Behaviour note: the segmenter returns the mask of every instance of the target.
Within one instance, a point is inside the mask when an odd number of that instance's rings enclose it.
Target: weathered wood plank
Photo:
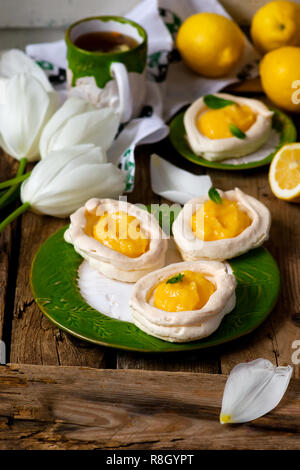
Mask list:
[[[103,349],[78,340],[61,331],[47,320],[43,315],[35,303],[30,288],[30,274],[31,264],[35,254],[44,241],[52,234],[67,223],[67,221],[39,215],[27,212],[22,219],[20,258],[17,275],[13,321],[12,326],[12,340],[10,360],[19,363],[60,365],[83,365],[97,367],[104,367],[104,354]]]
[[[18,244],[17,223],[13,223],[0,234],[0,339],[6,342],[6,347],[9,348],[7,333],[9,336],[9,326],[6,332],[4,331],[5,327],[4,323],[6,314],[9,315],[8,309],[12,306],[15,286],[15,277],[13,271],[17,262],[18,254]],[[3,153],[0,148],[0,180],[2,181],[14,177],[19,163],[14,159]],[[14,208],[14,203],[0,212],[0,220],[4,219]],[[9,319],[5,324],[9,325]]]
[[[149,370],[170,371],[203,372],[217,374],[220,372],[219,359],[218,351],[214,348],[213,350],[197,351],[191,353],[187,353],[152,355],[143,355],[134,353],[118,354],[117,368],[121,369],[138,369]]]
[[[149,205],[150,204],[160,204],[160,197],[153,193],[151,188],[150,171],[150,154],[153,153],[153,146],[146,145],[137,148],[135,152],[136,165],[135,182],[134,188],[132,192],[128,194],[128,202],[135,204],[138,203]]]
[[[0,449],[146,449],[298,449],[300,444],[300,392],[299,381],[292,381],[284,398],[277,408],[266,416],[245,425],[221,426],[218,421],[223,391],[226,379],[225,375],[128,370],[118,371],[68,367],[35,366],[11,364],[0,368]]]

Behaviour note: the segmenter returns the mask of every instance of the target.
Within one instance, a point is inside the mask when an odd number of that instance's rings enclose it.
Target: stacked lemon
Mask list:
[[[269,3],[259,9],[252,19],[251,30],[252,39],[255,45],[262,53],[266,53],[261,62],[260,67],[261,82],[264,90],[268,97],[277,105],[289,111],[300,112],[300,100],[298,90],[300,82],[300,5],[292,1],[286,0],[277,0]]]
[[[286,0],[277,0],[266,4],[257,11],[252,20],[251,27],[251,36],[255,46],[263,54],[275,49],[286,46],[300,46],[300,5],[292,1]]]
[[[266,94],[272,102],[286,110],[294,112],[300,112],[300,47],[287,46],[268,52],[263,58],[260,64],[260,73],[262,86]]]
[[[260,64],[261,83],[266,94],[275,105],[292,112],[300,112],[300,12],[300,5],[294,2],[285,0],[271,2],[260,8],[253,18],[251,26],[251,34],[254,44],[262,53],[266,53]],[[292,143],[284,146],[277,152],[271,164],[269,172],[269,181],[273,194],[280,199],[293,202],[300,202],[300,143]]]

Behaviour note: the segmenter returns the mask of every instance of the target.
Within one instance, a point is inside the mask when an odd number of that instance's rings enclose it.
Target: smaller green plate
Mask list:
[[[240,164],[230,164],[219,162],[211,162],[203,158],[196,155],[189,146],[186,136],[186,132],[183,119],[185,112],[180,113],[171,121],[170,128],[169,139],[176,150],[185,158],[201,166],[218,169],[227,170],[246,170],[266,165],[271,162],[277,150],[282,146],[287,143],[295,142],[297,137],[297,132],[292,120],[283,112],[275,108],[271,108],[274,113],[272,124],[272,128],[277,131],[280,136],[279,144],[273,152],[261,160]]]
[[[236,292],[237,302],[233,311],[225,316],[219,328],[210,336],[198,341],[183,343],[170,343],[146,334],[133,324],[108,317],[89,306],[81,296],[77,283],[78,269],[83,260],[75,251],[73,246],[64,241],[64,235],[65,227],[49,238],[40,248],[33,262],[31,276],[31,285],[34,298],[43,313],[55,324],[60,328],[75,336],[93,343],[121,349],[144,352],[169,352],[195,350],[218,345],[235,339],[252,331],[261,324],[272,310],[277,300],[280,284],[279,270],[273,257],[265,248],[260,247],[230,261],[230,265],[237,280],[237,287]],[[162,226],[166,225],[163,218],[163,210],[155,214]],[[168,221],[168,232],[171,228]]]

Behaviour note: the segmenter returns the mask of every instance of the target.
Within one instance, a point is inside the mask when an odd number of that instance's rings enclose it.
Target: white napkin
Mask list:
[[[169,162],[161,158],[157,154],[152,154],[151,157],[150,169],[151,175],[151,183],[153,192],[171,201],[183,204],[195,197],[206,196],[212,185],[211,178],[207,175],[196,175],[180,169]]]
[[[181,60],[174,46],[173,40],[180,25],[187,17],[198,12],[209,11],[229,16],[217,0],[143,0],[125,16],[141,24],[147,31],[149,40],[148,63],[147,67],[148,77],[148,89],[142,116],[126,124],[119,134],[109,152],[109,159],[115,163],[127,173],[127,191],[132,191],[134,183],[135,169],[134,151],[137,144],[156,142],[164,138],[169,132],[164,120],[169,118],[184,105],[193,101],[204,94],[217,92],[229,84],[237,81],[241,78],[258,76],[257,64],[259,57],[247,40],[244,56],[238,68],[230,76],[220,79],[211,79],[200,77],[188,69]],[[60,90],[62,97],[66,97],[65,75],[64,70],[67,66],[66,57],[66,47],[63,39],[57,42],[29,45],[26,48],[27,54],[37,60],[47,73],[53,84]]]

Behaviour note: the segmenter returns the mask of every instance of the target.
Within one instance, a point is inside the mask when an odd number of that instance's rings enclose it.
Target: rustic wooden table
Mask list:
[[[226,190],[238,186],[267,205],[272,212],[272,227],[270,239],[266,245],[279,264],[282,282],[281,293],[277,306],[263,325],[247,336],[220,347],[185,354],[145,355],[99,347],[79,340],[61,331],[44,317],[33,300],[29,280],[30,267],[34,254],[44,241],[68,221],[27,213],[5,230],[0,239],[0,337],[5,342],[8,365],[0,367],[0,449],[90,449],[94,448],[111,449],[282,449],[300,449],[300,380],[299,366],[294,365],[294,378],[287,394],[276,410],[250,424],[239,426],[222,426],[217,422],[226,375],[237,363],[262,357],[278,365],[292,364],[293,342],[300,339],[300,227],[299,206],[279,201],[272,195],[267,178],[267,167],[246,172],[234,172],[208,171],[215,186]],[[127,199],[135,203],[166,202],[151,192],[149,172],[149,156],[154,151],[181,167],[196,173],[207,171],[184,160],[165,141],[154,146],[142,146],[136,151],[137,167],[135,190]],[[1,180],[14,175],[16,164],[12,158],[1,154],[0,163]]]

